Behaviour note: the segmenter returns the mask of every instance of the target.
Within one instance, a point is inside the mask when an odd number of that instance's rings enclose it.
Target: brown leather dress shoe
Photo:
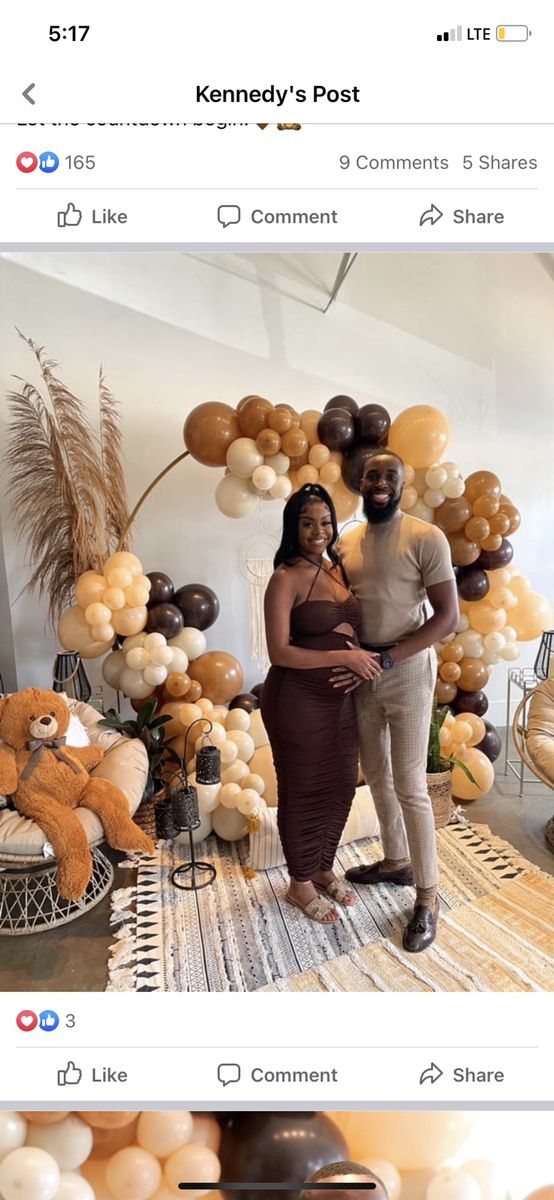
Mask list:
[[[345,878],[356,884],[367,885],[374,885],[386,883],[404,886],[410,886],[414,884],[414,879],[412,866],[408,865],[395,871],[382,870],[382,862],[348,869],[345,873]]]
[[[436,936],[439,912],[439,901],[437,900],[434,911],[423,905],[416,905],[412,917],[403,933],[403,946],[406,951],[416,953],[424,950],[432,944]]]

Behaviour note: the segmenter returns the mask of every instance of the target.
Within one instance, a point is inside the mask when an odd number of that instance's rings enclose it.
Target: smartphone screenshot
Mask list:
[[[4,69],[0,83],[0,1095],[0,1200],[247,1200],[318,1200],[554,1200],[551,997],[554,987],[554,569],[552,563],[554,404],[554,117],[550,64],[554,17],[542,6],[359,4],[209,5],[40,5],[33,1],[3,16]]]

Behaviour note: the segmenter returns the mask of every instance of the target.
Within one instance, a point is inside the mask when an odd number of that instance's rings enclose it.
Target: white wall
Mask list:
[[[97,366],[102,363],[110,388],[122,403],[127,479],[132,502],[160,469],[181,451],[183,420],[194,405],[213,398],[235,405],[242,395],[255,392],[300,408],[320,408],[338,391],[351,393],[361,404],[376,396],[394,415],[410,403],[434,403],[448,413],[453,432],[449,454],[465,472],[484,467],[495,470],[523,514],[522,530],[514,537],[515,560],[537,589],[554,597],[554,567],[549,551],[554,504],[552,449],[554,442],[554,284],[535,255],[385,255],[359,257],[338,302],[325,317],[317,308],[323,300],[315,285],[295,277],[290,256],[194,258],[180,254],[60,254],[9,255],[1,264],[0,384],[3,396],[14,374],[37,381],[36,364],[13,328],[17,326],[40,343],[59,361],[62,379],[84,400],[95,419]],[[261,527],[278,531],[281,505],[262,504],[260,514],[235,523],[218,512],[212,495],[221,473],[187,460],[164,480],[145,506],[135,528],[135,547],[147,570],[165,570],[177,583],[206,582],[218,592],[222,614],[209,634],[209,646],[229,649],[243,662],[249,686],[260,674],[250,659],[246,585],[237,565],[240,546]],[[34,597],[19,596],[28,574],[4,496],[0,510],[19,685],[48,682],[57,639],[44,628],[45,610]],[[496,668],[489,689],[492,719],[501,722],[506,669]],[[536,644],[525,648],[523,662],[533,662]],[[323,256],[330,270],[333,256]]]

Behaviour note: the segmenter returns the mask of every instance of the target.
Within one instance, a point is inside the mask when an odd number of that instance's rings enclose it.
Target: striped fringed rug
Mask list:
[[[438,833],[440,869],[441,930],[436,949],[414,959],[401,951],[401,935],[414,903],[413,889],[390,886],[358,888],[359,902],[334,926],[313,923],[284,901],[288,878],[282,867],[260,872],[251,880],[245,873],[247,845],[226,843],[212,836],[198,847],[198,857],[213,862],[218,871],[213,885],[194,893],[174,889],[169,874],[187,854],[179,843],[161,843],[154,856],[139,861],[136,887],[112,892],[112,923],[118,927],[109,962],[108,991],[244,991],[271,990],[459,990],[550,989],[553,980],[552,943],[554,912],[554,883],[485,826],[471,825],[463,816]],[[363,840],[338,849],[338,871],[381,856],[379,840]]]

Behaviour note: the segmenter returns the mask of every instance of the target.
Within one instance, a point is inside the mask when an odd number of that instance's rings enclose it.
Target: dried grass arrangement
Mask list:
[[[8,393],[10,416],[5,460],[8,471],[8,495],[18,537],[26,544],[26,554],[33,571],[25,589],[49,597],[48,618],[53,627],[72,600],[75,583],[84,570],[97,569],[116,547],[129,549],[128,506],[122,455],[122,440],[118,403],[110,392],[100,367],[98,388],[99,426],[97,433],[88,421],[83,403],[67,388],[58,375],[58,364],[47,356],[45,349],[16,330],[36,357],[44,387],[43,394],[32,384],[15,375],[20,390]]]

